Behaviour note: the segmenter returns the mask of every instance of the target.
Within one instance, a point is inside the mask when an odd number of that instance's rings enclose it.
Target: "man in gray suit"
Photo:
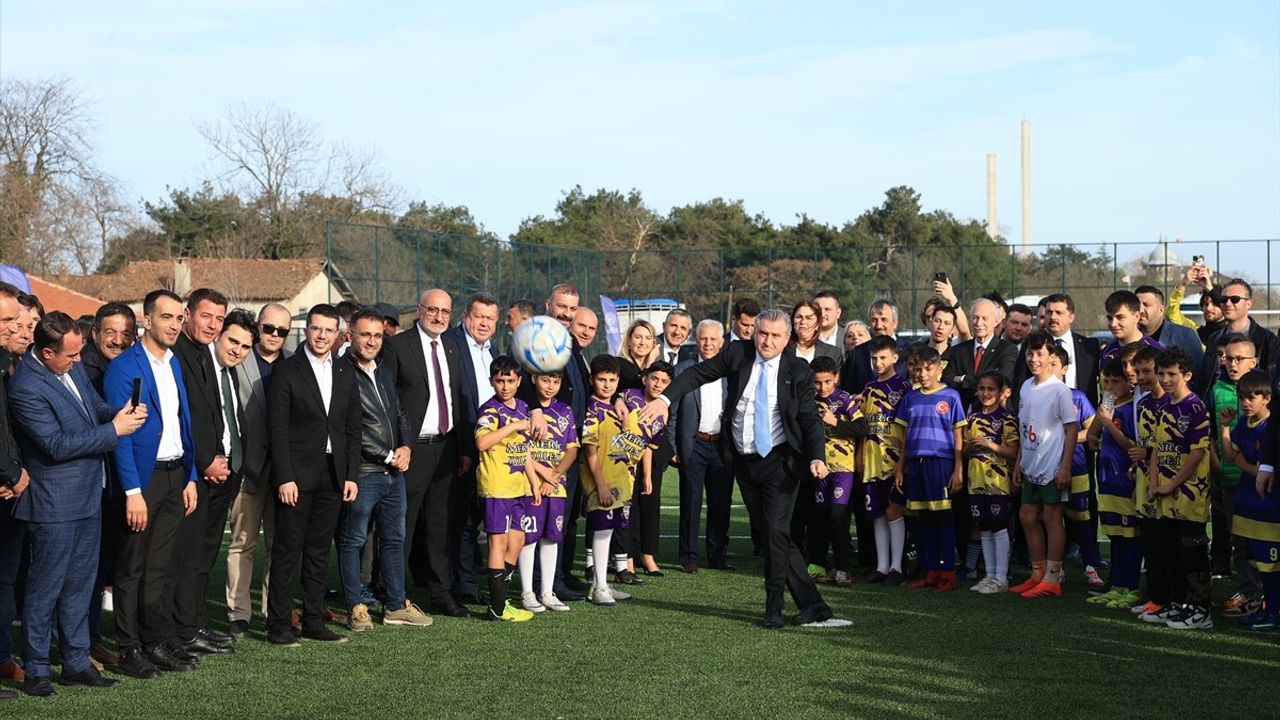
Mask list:
[[[286,307],[274,303],[263,307],[258,314],[258,340],[252,356],[239,366],[240,380],[237,392],[244,419],[242,484],[231,508],[231,539],[227,557],[226,596],[231,635],[241,637],[247,633],[252,613],[251,591],[256,547],[260,527],[265,537],[265,546],[262,597],[264,617],[270,571],[270,561],[274,530],[273,494],[269,483],[270,467],[267,428],[266,394],[273,364],[292,355],[284,346],[291,324],[291,315]]]
[[[721,409],[726,380],[721,379],[687,394],[673,410],[667,436],[674,450],[673,462],[678,464],[680,479],[679,560],[682,570],[687,573],[696,573],[699,566],[698,542],[704,490],[707,502],[707,524],[706,547],[709,568],[728,570],[733,569],[726,559],[733,478],[724,462],[718,442],[721,434]],[[724,329],[718,321],[706,318],[697,325],[695,335],[698,357],[681,362],[676,367],[677,374],[697,363],[716,356],[724,345]]]

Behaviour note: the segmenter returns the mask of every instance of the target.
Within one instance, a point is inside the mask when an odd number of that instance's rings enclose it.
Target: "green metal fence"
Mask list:
[[[896,248],[840,247],[648,250],[637,253],[519,244],[479,237],[330,222],[326,237],[331,272],[340,274],[360,302],[389,302],[411,311],[422,291],[436,286],[450,291],[458,302],[476,290],[494,293],[504,305],[526,297],[540,306],[550,286],[563,281],[578,286],[583,303],[599,309],[598,295],[621,299],[671,298],[685,304],[696,318],[726,319],[728,307],[738,298],[753,297],[763,305],[785,307],[820,290],[835,291],[845,309],[843,320],[864,317],[871,301],[886,296],[900,305],[903,329],[919,328],[919,311],[931,295],[934,273],[946,271],[962,301],[996,290],[1009,302],[1018,297],[1036,298],[1054,292],[1070,292],[1077,304],[1077,329],[1086,332],[1106,329],[1101,302],[1112,290],[1147,284],[1166,289],[1175,285],[1194,255],[1202,255],[1221,278],[1243,277],[1254,285],[1255,308],[1263,319],[1280,310],[1280,299],[1273,291],[1272,266],[1280,267],[1280,240],[1230,240],[1033,246],[1028,254],[1001,244]],[[1280,320],[1264,322],[1274,328]]]

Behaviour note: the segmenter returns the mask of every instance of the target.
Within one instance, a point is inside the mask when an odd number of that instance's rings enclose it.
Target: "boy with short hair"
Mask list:
[[[1165,559],[1154,544],[1160,533],[1155,524],[1158,519],[1157,504],[1148,501],[1147,490],[1153,469],[1152,450],[1155,444],[1155,428],[1164,404],[1169,400],[1157,380],[1156,361],[1159,351],[1152,348],[1141,348],[1133,355],[1131,363],[1136,379],[1135,392],[1135,441],[1129,452],[1134,483],[1135,512],[1138,522],[1144,562],[1148,577],[1148,598],[1130,605],[1130,611],[1139,615],[1161,611],[1166,600],[1158,603],[1150,597],[1151,576],[1164,576],[1160,564]]]
[[[827,574],[816,581],[848,588],[854,583],[849,572],[851,543],[850,526],[852,511],[850,503],[855,475],[855,440],[866,435],[866,424],[857,403],[849,393],[837,387],[840,369],[832,357],[819,356],[809,364],[814,374],[815,392],[826,436],[825,447],[829,475],[816,481],[814,514],[805,544],[808,563],[821,565],[825,563],[828,545],[831,547],[834,562]]]
[[[518,364],[510,356],[500,356],[491,362],[490,379],[495,395],[480,407],[475,432],[476,447],[480,455],[480,466],[477,476],[477,490],[485,505],[485,531],[488,537],[488,571],[490,602],[487,618],[494,621],[522,622],[532,618],[534,613],[513,607],[506,599],[507,589],[525,540],[524,531],[527,514],[541,504],[541,489],[529,458],[527,431],[529,427],[528,410],[525,402],[515,397],[521,378]]]
[[[1223,460],[1243,470],[1234,501],[1234,540],[1240,541],[1248,552],[1252,568],[1258,575],[1263,591],[1263,600],[1252,614],[1241,620],[1246,629],[1256,632],[1271,632],[1280,628],[1280,495],[1274,481],[1258,481],[1257,468],[1268,431],[1272,389],[1270,380],[1265,373],[1254,371],[1242,377],[1237,384],[1242,420],[1229,431],[1225,424],[1221,430],[1224,448]]]
[[[1077,419],[1077,441],[1072,457],[1070,498],[1064,511],[1070,536],[1076,543],[1085,567],[1084,577],[1091,591],[1100,593],[1105,584],[1095,569],[1102,564],[1097,538],[1097,521],[1091,510],[1093,490],[1086,453],[1087,436],[1096,412],[1086,394],[1075,387],[1071,391]],[[1070,362],[1070,356],[1064,348],[1055,345],[1050,361],[1055,373],[1065,382],[1067,368]]]
[[[1104,532],[1110,540],[1111,566],[1111,587],[1109,591],[1089,598],[1087,602],[1118,608],[1127,608],[1138,600],[1142,557],[1134,492],[1134,480],[1129,471],[1131,464],[1128,452],[1134,445],[1134,406],[1132,393],[1122,360],[1116,358],[1104,366],[1101,375],[1104,397],[1096,416],[1096,421],[1089,429],[1089,444],[1098,449],[1097,465],[1099,518]]]
[[[1161,350],[1160,343],[1142,332],[1139,323],[1140,314],[1142,309],[1141,301],[1136,294],[1128,290],[1117,290],[1109,295],[1104,302],[1108,327],[1115,340],[1107,345],[1099,359],[1099,367],[1105,367],[1111,360],[1119,358],[1128,346],[1139,343]]]
[[[896,373],[899,354],[897,343],[891,336],[877,336],[868,341],[870,362],[877,379],[867,384],[862,394],[860,410],[868,425],[868,432],[861,444],[860,469],[866,498],[865,507],[873,528],[877,558],[876,569],[863,578],[864,582],[897,586],[903,582],[903,561],[907,527],[903,515],[905,500],[894,484],[895,470],[901,456],[904,433],[896,418],[901,401],[911,389],[910,382]]]
[[[975,393],[975,409],[966,421],[964,432],[964,450],[968,457],[967,476],[971,516],[978,528],[986,576],[969,589],[982,594],[1006,593],[1010,544],[1008,528],[1012,504],[1011,495],[1012,461],[1017,458],[1018,434],[1017,418],[999,402],[1007,383],[998,372],[988,371],[978,378]]]
[[[639,465],[634,468],[633,511],[629,520],[629,539],[621,546],[615,541],[615,553],[623,547],[629,547],[628,577],[634,576],[636,558],[641,557],[649,575],[655,574],[650,568],[657,568],[656,555],[659,534],[660,496],[660,477],[654,477],[653,451],[659,450],[665,439],[666,420],[661,420],[649,425],[637,419],[639,430],[646,444],[646,451],[641,457]],[[641,388],[627,390],[622,399],[621,406],[629,414],[636,413],[647,404],[658,399],[674,377],[674,368],[669,362],[659,360],[652,363],[641,371]],[[662,574],[659,568],[656,575]]]
[[[904,427],[904,447],[895,470],[895,485],[906,495],[908,509],[917,513],[916,533],[926,573],[925,577],[906,584],[908,588],[932,587],[940,593],[955,590],[958,586],[955,570],[956,546],[950,496],[961,489],[963,482],[963,430],[965,421],[960,394],[940,381],[941,357],[933,347],[919,346],[912,349],[915,361],[912,379],[917,386],[904,397],[894,421]]]
[[[1063,510],[1070,496],[1072,462],[1078,433],[1077,414],[1071,391],[1054,371],[1051,362],[1055,341],[1047,332],[1038,331],[1026,337],[1025,356],[1030,376],[1020,390],[1019,423],[1020,432],[1019,459],[1015,470],[1014,487],[1021,489],[1022,506],[1018,515],[1026,536],[1033,569],[1030,578],[1008,590],[1027,598],[1061,595],[1062,563],[1065,546]]]
[[[1160,565],[1164,577],[1149,577],[1149,595],[1164,606],[1159,612],[1142,614],[1144,622],[1161,623],[1172,629],[1208,629],[1213,625],[1210,613],[1210,572],[1206,527],[1209,517],[1208,481],[1210,420],[1206,404],[1187,387],[1192,377],[1192,362],[1185,350],[1175,347],[1160,352],[1156,361],[1158,381],[1168,400],[1163,406],[1155,426],[1154,465],[1147,488],[1147,500],[1156,502],[1159,519],[1155,523],[1158,534],[1153,546],[1165,558]]]
[[[552,589],[558,558],[558,545],[562,541],[568,499],[564,485],[567,473],[577,460],[579,444],[575,420],[569,405],[557,399],[563,380],[563,372],[556,371],[531,375],[539,405],[547,422],[548,436],[542,441],[530,440],[530,463],[539,480],[542,504],[526,517],[525,544],[519,556],[519,567],[522,585],[522,604],[525,609],[536,613],[548,610],[563,612],[571,609],[556,597]],[[543,570],[540,577],[540,592],[535,595],[533,587],[535,557]]]

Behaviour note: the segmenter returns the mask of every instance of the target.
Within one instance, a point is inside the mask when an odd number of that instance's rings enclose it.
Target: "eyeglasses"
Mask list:
[[[1249,360],[1255,360],[1256,356],[1224,356],[1222,358],[1226,364],[1241,364]]]
[[[1227,295],[1222,297],[1222,302],[1226,303],[1235,304],[1244,302],[1245,300],[1249,300],[1250,298],[1246,296],[1231,295]]]
[[[287,338],[290,332],[290,328],[286,326],[278,326],[271,324],[263,323],[259,326],[263,334],[275,336],[282,339]]]
[[[440,316],[447,317],[451,315],[451,308],[428,306],[419,303],[418,308],[423,311],[426,316]]]

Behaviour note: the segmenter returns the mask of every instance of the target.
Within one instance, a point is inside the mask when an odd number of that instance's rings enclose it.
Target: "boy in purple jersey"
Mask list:
[[[894,483],[895,470],[901,456],[903,428],[894,421],[902,399],[911,389],[910,381],[898,375],[896,369],[899,353],[895,338],[877,335],[868,342],[871,363],[877,379],[867,384],[861,395],[861,412],[868,424],[867,437],[862,441],[858,459],[863,489],[865,514],[872,524],[873,536],[865,539],[859,534],[859,552],[870,546],[874,539],[877,567],[863,578],[864,582],[898,586],[905,580],[902,572],[906,537],[906,522],[903,517],[904,499]]]
[[[533,613],[549,610],[563,612],[571,608],[558,599],[552,589],[558,558],[558,546],[563,537],[568,498],[564,484],[568,473],[577,459],[579,443],[575,420],[569,405],[557,399],[563,380],[561,371],[530,375],[548,427],[548,437],[541,441],[530,440],[530,463],[539,480],[543,502],[526,515],[525,544],[519,556],[519,568],[522,585],[522,606]],[[540,577],[540,591],[536,596],[533,588],[536,547],[537,560],[543,570]]]
[[[1101,375],[1104,400],[1088,433],[1088,443],[1098,451],[1097,467],[1099,519],[1103,530],[1110,540],[1111,568],[1111,587],[1109,591],[1089,598],[1087,602],[1114,608],[1126,608],[1137,602],[1142,558],[1138,535],[1133,477],[1129,473],[1130,462],[1128,451],[1134,444],[1134,402],[1122,361],[1118,357],[1104,366]]]
[[[918,542],[927,572],[925,577],[906,584],[908,588],[932,587],[940,593],[955,590],[958,586],[955,570],[956,547],[950,495],[960,490],[963,482],[963,430],[965,421],[960,394],[940,381],[941,359],[935,348],[927,346],[915,346],[912,350],[914,361],[913,381],[919,386],[906,395],[897,413],[896,422],[905,428],[904,448],[895,471],[895,484],[906,497],[908,510],[916,512]]]
[[[1272,480],[1257,480],[1258,466],[1268,429],[1272,391],[1271,384],[1265,373],[1253,371],[1241,378],[1236,385],[1242,417],[1232,430],[1225,423],[1221,431],[1224,449],[1223,460],[1239,467],[1243,471],[1235,495],[1233,531],[1237,538],[1247,544],[1251,565],[1259,574],[1263,591],[1263,601],[1259,610],[1239,621],[1246,629],[1255,632],[1273,632],[1280,628],[1280,490]]]
[[[1100,593],[1105,584],[1095,569],[1102,564],[1097,538],[1097,518],[1091,511],[1093,493],[1086,450],[1088,430],[1095,418],[1095,410],[1085,393],[1074,387],[1071,391],[1077,419],[1077,441],[1072,457],[1070,495],[1064,513],[1071,539],[1076,543],[1085,567],[1085,579],[1090,589]],[[1071,359],[1064,348],[1055,346],[1050,361],[1055,373],[1065,382],[1067,368]]]
[[[829,474],[815,483],[815,514],[808,527],[805,549],[809,564],[825,565],[828,544],[831,548],[834,562],[827,574],[817,579],[819,583],[848,587],[854,583],[849,572],[851,543],[850,528],[852,509],[850,504],[855,476],[855,440],[866,435],[866,425],[856,401],[850,394],[837,387],[839,367],[832,357],[817,357],[809,364],[815,376],[815,392],[826,435],[825,447]]]
[[[1162,576],[1163,570],[1160,565],[1164,558],[1157,550],[1154,543],[1159,533],[1155,526],[1158,516],[1156,505],[1147,500],[1147,489],[1153,469],[1152,452],[1155,442],[1155,426],[1168,398],[1156,378],[1156,358],[1159,352],[1151,348],[1141,348],[1132,355],[1131,364],[1136,380],[1134,393],[1135,399],[1134,444],[1129,451],[1131,475],[1134,479],[1135,514],[1138,522],[1145,568],[1148,577],[1147,600],[1135,602],[1129,609],[1136,615],[1160,610],[1168,599],[1155,600],[1151,596],[1151,577]]]
[[[657,547],[659,541],[661,477],[654,477],[653,450],[659,449],[665,437],[665,421],[660,420],[651,425],[638,423],[649,450],[641,458],[640,463],[635,469],[635,483],[632,494],[634,505],[630,520],[629,538],[626,544],[629,550],[628,571],[634,575],[638,556],[649,576],[663,576],[656,560]],[[628,390],[622,398],[628,413],[635,413],[647,403],[657,399],[666,389],[674,375],[674,368],[666,361],[654,361],[642,371],[642,388]]]
[[[519,367],[511,356],[500,356],[491,363],[490,380],[496,394],[480,408],[475,433],[476,447],[482,458],[477,478],[477,490],[485,505],[485,531],[488,537],[488,569],[490,604],[487,616],[489,620],[519,622],[531,619],[532,613],[512,606],[506,599],[506,591],[525,541],[525,514],[541,504],[541,487],[530,462],[527,432],[529,428],[528,409],[523,401],[515,397],[520,381]]]

